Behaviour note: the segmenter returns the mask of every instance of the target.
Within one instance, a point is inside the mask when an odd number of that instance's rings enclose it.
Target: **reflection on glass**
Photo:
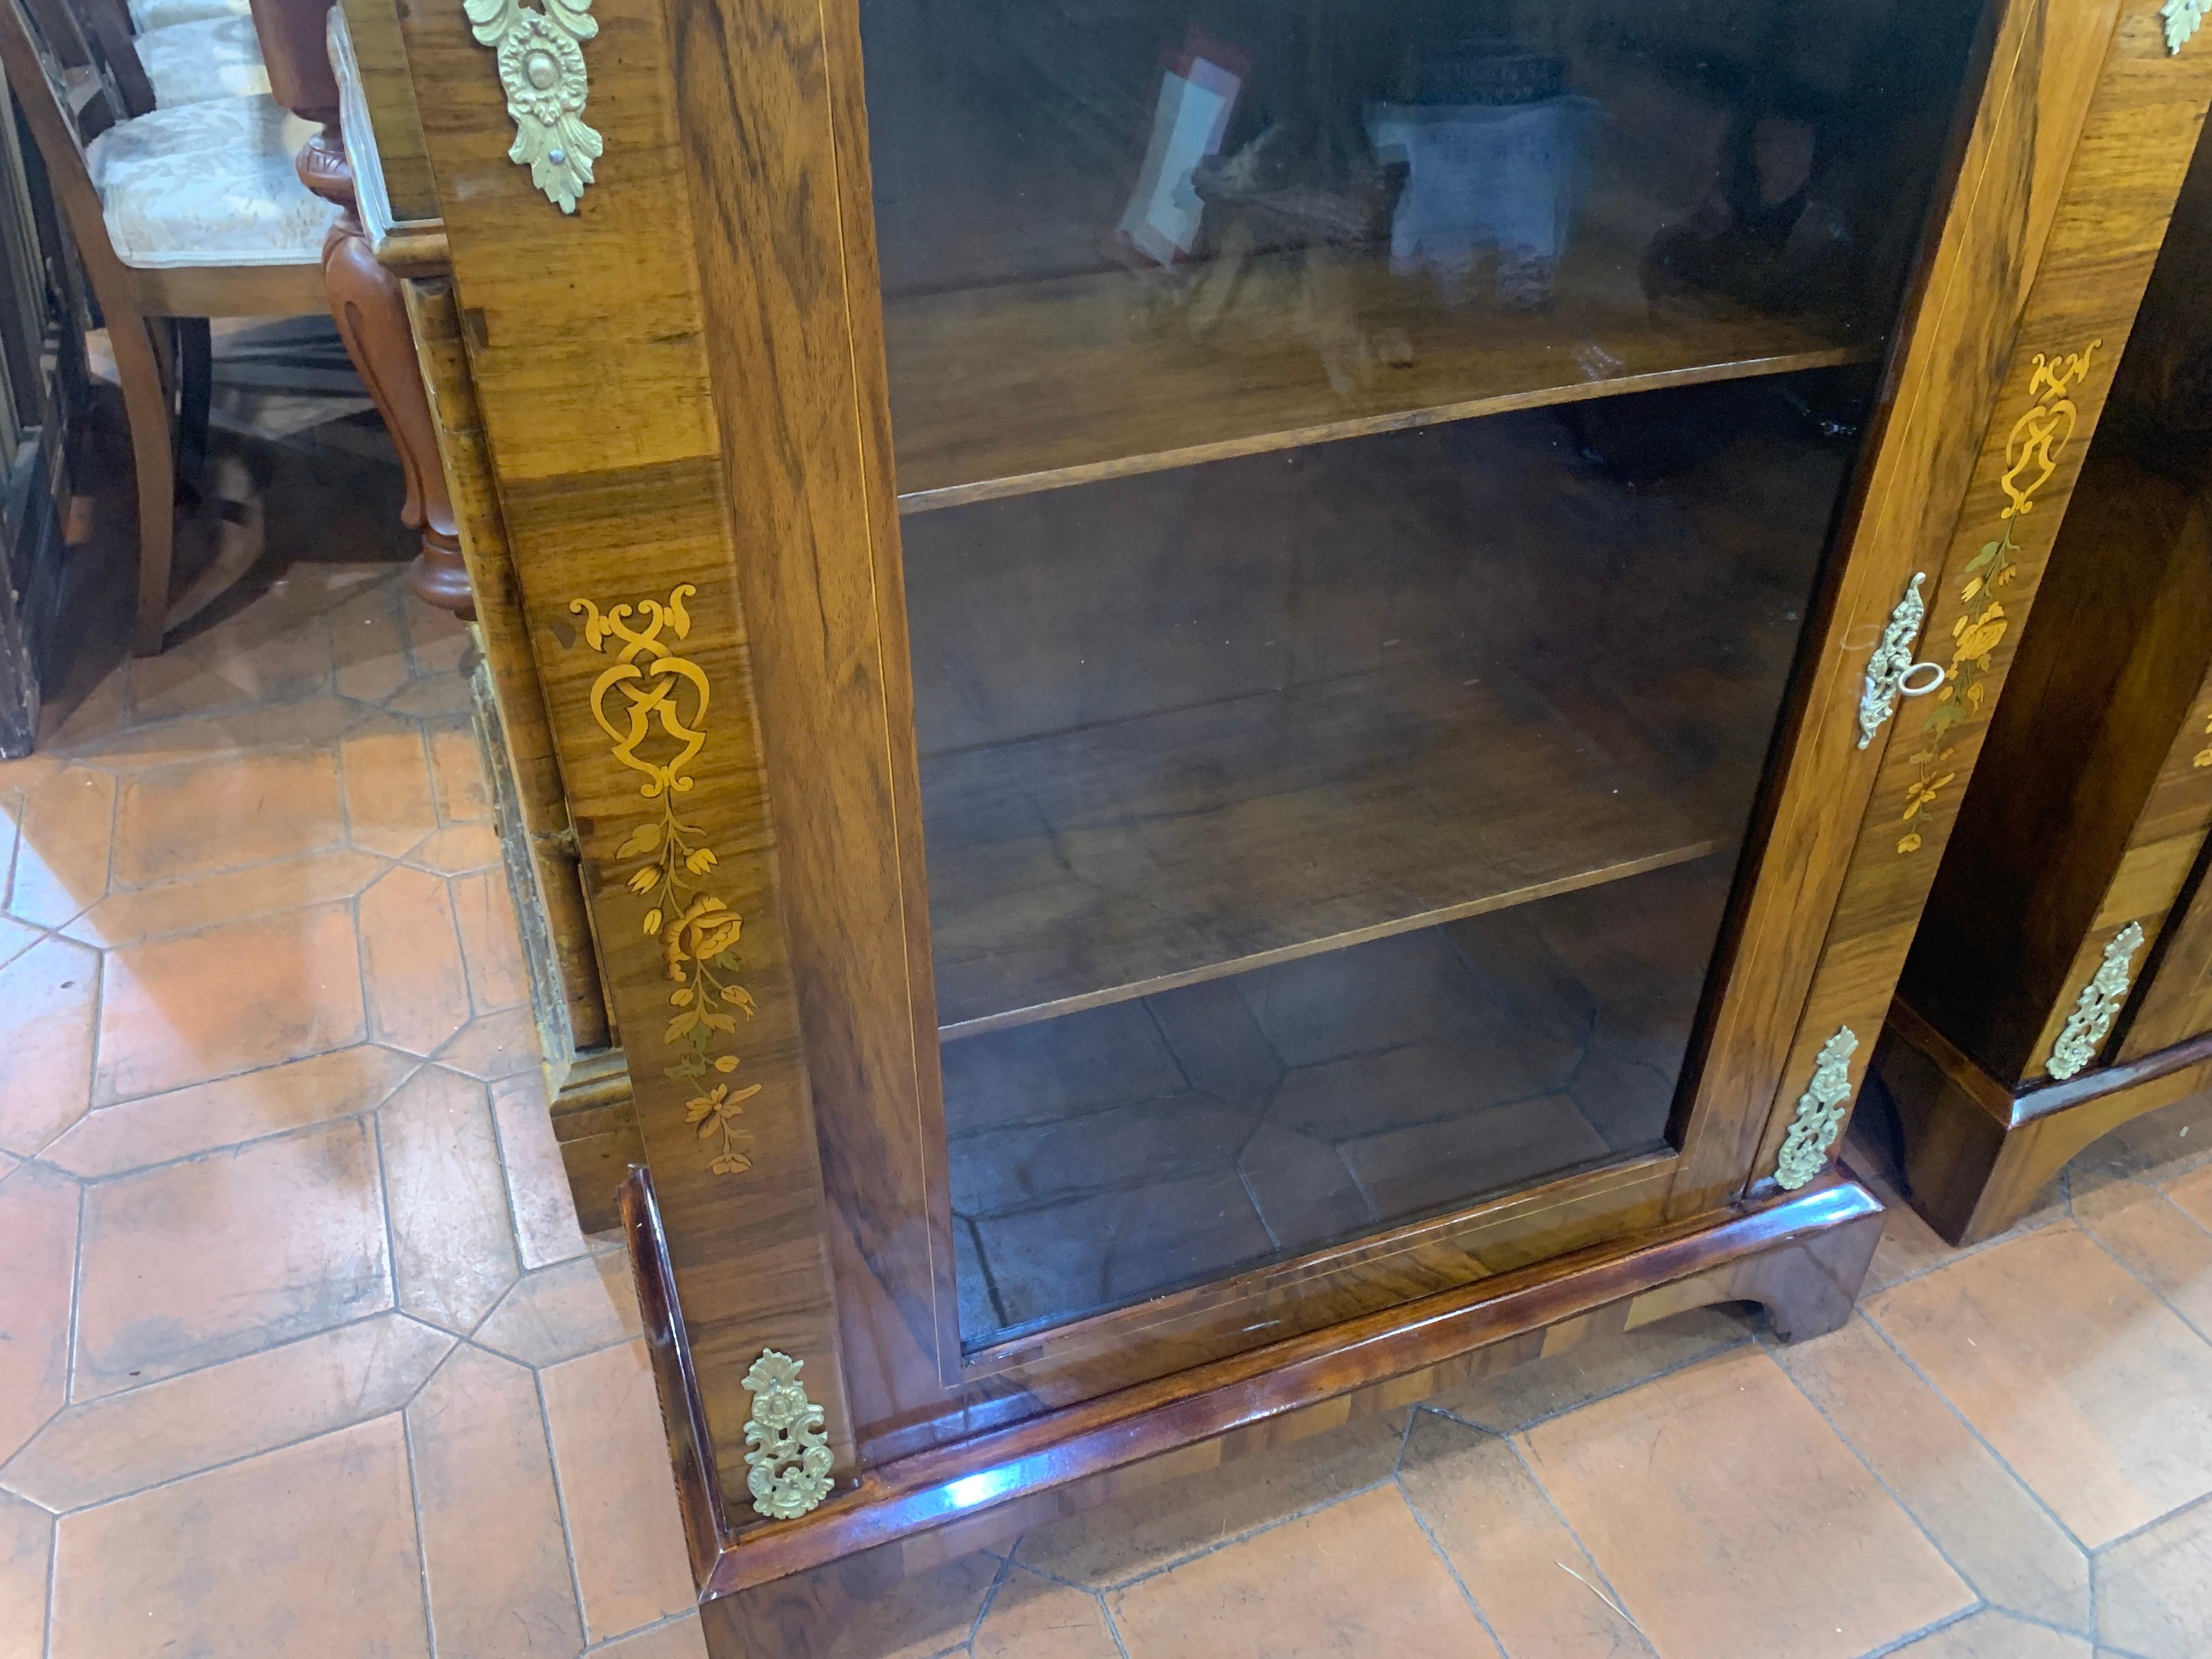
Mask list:
[[[1664,383],[1863,360],[1877,353],[1953,111],[1971,1],[1775,0],[862,0],[872,143],[901,491],[909,510],[1356,431],[1595,394],[1618,382]]]
[[[1768,748],[1958,91],[1974,6],[1875,0],[861,0],[964,1337],[980,1345],[1661,1146]]]

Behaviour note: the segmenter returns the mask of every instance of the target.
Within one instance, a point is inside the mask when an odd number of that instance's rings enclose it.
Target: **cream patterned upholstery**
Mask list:
[[[111,128],[89,145],[87,158],[116,252],[125,264],[142,268],[319,264],[323,238],[338,210],[310,194],[294,173],[294,155],[318,129],[263,97],[222,99],[161,109]]]
[[[140,35],[180,24],[216,17],[250,15],[250,0],[129,0],[129,13],[134,28]]]
[[[134,44],[154,91],[157,107],[164,109],[213,99],[269,94],[271,87],[252,17],[221,16],[173,25],[138,35]]]

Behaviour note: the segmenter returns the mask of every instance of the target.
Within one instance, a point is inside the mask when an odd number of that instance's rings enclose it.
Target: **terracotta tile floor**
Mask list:
[[[392,566],[300,566],[225,621],[108,678],[33,759],[0,767],[0,1659],[167,1654],[217,1659],[690,1657],[702,1651],[623,1259],[577,1229],[542,1108],[514,923],[466,720],[460,629],[403,599]],[[1057,1659],[1380,1655],[1664,1659],[2205,1659],[2212,1631],[2212,1103],[2197,1100],[2143,1121],[2086,1155],[2014,1235],[1960,1255],[1896,1208],[1860,1316],[1830,1338],[1784,1349],[1732,1310],[1703,1310],[1054,1528],[907,1585],[849,1633],[848,1659],[963,1654]]]

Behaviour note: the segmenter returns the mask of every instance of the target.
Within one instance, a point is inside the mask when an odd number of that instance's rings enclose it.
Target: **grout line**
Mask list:
[[[1858,1312],[1914,1376],[1942,1403],[2062,1534],[2086,1558],[2093,1553],[2027,1480],[2011,1465],[1969,1418],[1953,1402],[1881,1323],[1873,1312],[1862,1304]],[[2092,1613],[2095,1611],[2093,1589]]]
[[[2045,1619],[2010,1607],[1992,1607],[1990,1610],[2012,1620],[2034,1627],[2045,1629],[2081,1640],[2082,1633],[2066,1630]],[[2098,1659],[2145,1659],[2134,1651],[2116,1647],[2109,1642],[2099,1640],[2093,1633],[2087,1639]]]
[[[2014,1243],[2036,1236],[2055,1226],[2072,1224],[2073,1219],[2063,1196],[2060,1206],[2031,1225],[2032,1218],[2025,1218],[2002,1234],[1972,1245],[1961,1247],[1942,1244],[1942,1256],[1875,1287],[1863,1290],[1861,1302],[1884,1296],[1893,1290],[1936,1273],[2005,1244]],[[1893,1206],[1884,1199],[1885,1208],[1911,1209],[1910,1200],[1900,1194]]]
[[[1757,1331],[1748,1331],[1721,1346],[1684,1358],[1644,1376],[1503,1429],[1462,1417],[1443,1407],[1427,1403],[1424,1407],[1472,1430],[1502,1437],[1524,1433],[1577,1411],[1674,1375],[1678,1372],[1758,1343]]]
[[[2089,1241],[2202,1340],[2212,1343],[2212,1332],[2209,1332],[2172,1301],[2169,1296],[2093,1229],[2075,1218],[2075,1224]],[[2155,1202],[2167,1204],[2163,1194],[2144,1184]],[[2176,1213],[2187,1219],[2186,1213],[2170,1205]]]
[[[235,1072],[93,1105],[88,1109],[88,1117],[120,1107],[149,1103],[185,1091],[231,1083],[359,1048],[378,1048],[419,1066],[425,1058],[367,1036],[360,1041],[276,1060],[270,1060]],[[325,902],[335,904],[347,902],[335,899]]]
[[[529,1374],[539,1404],[540,1425],[553,1482],[572,1592],[578,1614],[578,1626],[588,1646],[590,1643],[590,1626],[581,1590],[580,1579],[564,1482],[550,1425],[550,1410],[541,1373],[533,1368]]]
[[[49,1522],[49,1554],[44,1627],[40,1650],[42,1659],[53,1659],[53,1645],[58,1595],[59,1539],[59,1516],[53,1516]]]
[[[64,1409],[75,1401],[78,1350],[81,1335],[81,1314],[88,1195],[85,1183],[77,1182],[76,1223],[72,1253],[64,1400]]]
[[[590,1644],[581,1650],[580,1656],[605,1653],[615,1644],[672,1626],[699,1615],[696,1607],[672,1614],[665,1615],[648,1623]]]
[[[86,1187],[104,1186],[188,1165],[204,1163],[283,1140],[302,1139],[338,1125],[364,1122],[376,1115],[391,1097],[388,1094],[373,1104],[362,1105],[315,1121],[272,1129],[190,1152],[157,1162],[96,1175],[83,1175],[41,1158],[36,1162]]]
[[[427,1641],[430,1659],[437,1659],[438,1638],[428,1579],[427,1545],[423,1532],[420,1495],[411,1425],[404,1409],[399,1414],[404,1453],[410,1491],[410,1510],[415,1526],[420,1586]]]
[[[1127,1577],[1096,1588],[1104,1590],[1121,1590],[1293,1522],[1308,1517],[1335,1505],[1393,1483],[1395,1476],[1386,1475],[1378,1480],[1266,1520]],[[1092,1589],[1030,1563],[1021,1564],[1029,1571],[1076,1589]]]
[[[1389,1481],[1405,1508],[1429,1544],[1437,1562],[1443,1567],[1501,1658],[1508,1650],[1491,1621],[1419,1509],[1404,1488],[1402,1478],[1394,1475]]]
[[[998,1567],[979,1604],[964,1638],[946,1650],[951,1652],[970,1652],[984,1620],[997,1598],[1012,1569],[1010,1559],[1004,1557],[998,1559]]]
[[[127,1490],[116,1492],[62,1511],[49,1511],[62,1516],[72,1515],[155,1492],[200,1476],[307,1443],[312,1441],[343,1432],[405,1408],[402,1407],[315,1428],[283,1440],[237,1453]],[[388,1310],[359,1317],[298,1339],[293,1343],[285,1343],[203,1365],[170,1377],[159,1378],[117,1393],[76,1403],[88,1409],[98,1407],[155,1387],[204,1373],[225,1364],[280,1352],[286,1347],[377,1319],[392,1316],[404,1317],[453,1343],[459,1341],[451,1334],[404,1315],[395,1316]],[[27,1496],[0,1480],[0,1488],[43,1510],[47,1505]],[[446,1362],[442,1357],[438,1365],[433,1367],[431,1376]],[[28,1449],[29,1441],[22,1449]]]
[[[392,1311],[407,1311],[401,1297],[396,1232],[392,1215],[391,1187],[381,1132],[380,1106],[376,1113],[368,1115],[363,1124],[375,1165],[378,1204],[383,1223],[388,1295]]]
[[[514,1167],[508,1158],[498,1110],[493,1098],[493,1082],[472,1078],[434,1060],[441,1071],[469,1083],[476,1091],[490,1127],[493,1149],[498,1167],[498,1182],[501,1204],[508,1225],[508,1242],[517,1273],[471,1328],[471,1336],[486,1322],[525,1273],[532,1270],[525,1265],[522,1254],[522,1230],[515,1205]]]
[[[1126,1641],[1120,1630],[1111,1606],[1108,1601],[1104,1591],[1095,1589],[1090,1592],[1095,1600],[1109,1636],[1115,1644],[1119,1659],[1132,1659]]]
[[[1652,1655],[1657,1651],[1646,1632],[1627,1607],[1627,1598],[1610,1579],[1572,1522],[1567,1518],[1515,1435],[1503,1435],[1497,1437],[1516,1460],[1607,1594],[1613,1597],[1615,1611],[1627,1620]]]
[[[1986,1598],[1979,1587],[1950,1552],[1885,1474],[1839,1425],[1825,1406],[1803,1385],[1794,1373],[1767,1352],[1768,1359],[1820,1419],[1840,1444],[1863,1466],[1881,1490],[1907,1517],[1947,1566],[1968,1589],[1977,1602],[1986,1604]],[[2083,1635],[2078,1631],[2067,1633]]]
[[[1857,1659],[1881,1659],[1924,1638],[1977,1616],[1982,1612],[1992,1610],[1988,1603],[1978,1596],[1968,1607],[1863,1651]],[[2078,1637],[2079,1632],[2068,1632]]]
[[[2120,1534],[2088,1552],[2092,1562],[2178,1517],[2212,1503],[2212,1492],[2207,1492],[2179,1505],[2127,1532]]]

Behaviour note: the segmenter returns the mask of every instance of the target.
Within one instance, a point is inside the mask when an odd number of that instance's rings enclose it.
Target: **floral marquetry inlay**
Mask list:
[[[617,605],[603,612],[591,599],[575,599],[568,609],[585,619],[584,640],[590,648],[613,659],[591,686],[590,706],[618,762],[643,777],[638,793],[659,804],[659,816],[635,826],[616,848],[617,865],[631,865],[623,884],[641,908],[641,931],[658,944],[670,1011],[662,1043],[676,1056],[663,1074],[692,1088],[685,1115],[707,1147],[712,1172],[733,1175],[750,1168],[751,1134],[739,1125],[744,1103],[761,1092],[761,1084],[738,1085],[732,1076],[741,1063],[733,1048],[738,1020],[754,1015],[754,1001],[740,983],[742,917],[713,890],[719,859],[703,829],[677,816],[675,800],[695,787],[690,769],[704,750],[711,685],[704,672],[674,647],[689,635],[692,622],[684,604],[697,590],[683,583],[666,599]]]
[[[2021,547],[2013,536],[2014,524],[2033,512],[2038,494],[2057,472],[2081,417],[2072,393],[2087,374],[2102,339],[2094,339],[2079,353],[2033,356],[2027,392],[2033,406],[2015,421],[2007,435],[2003,472],[1998,481],[2008,504],[1999,511],[2000,535],[1984,544],[1967,563],[1960,591],[1960,611],[1951,624],[1949,663],[1910,758],[1914,769],[1902,808],[1898,853],[1914,854],[1923,845],[1923,823],[1956,781],[1957,727],[1984,711],[1996,652],[2011,633]]]

